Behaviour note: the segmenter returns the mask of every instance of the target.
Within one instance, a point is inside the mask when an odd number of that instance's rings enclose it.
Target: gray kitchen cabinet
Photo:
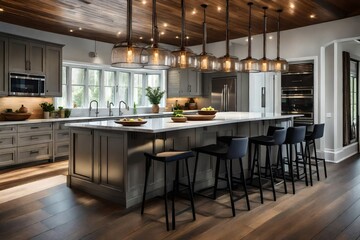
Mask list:
[[[201,74],[197,72],[193,71],[189,69],[173,69],[168,71],[168,75],[167,94],[168,97],[193,97],[200,96],[202,95],[201,84]]]
[[[9,72],[25,73],[41,75],[45,75],[45,49],[46,47],[44,43],[31,40],[27,39],[13,38],[9,37]]]
[[[54,135],[54,158],[66,156],[69,156],[70,148],[70,135],[69,128],[64,125],[69,122],[55,122],[57,123],[53,123]]]
[[[46,48],[46,72],[45,91],[45,95],[49,97],[61,97],[62,95],[62,47],[64,46],[47,45]]]
[[[6,36],[0,35],[0,96],[4,96],[8,95],[8,57],[7,59],[8,53],[8,39]]]

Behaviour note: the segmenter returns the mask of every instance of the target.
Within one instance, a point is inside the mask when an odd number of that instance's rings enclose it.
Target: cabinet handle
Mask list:
[[[40,127],[30,127],[30,129],[38,129]]]
[[[0,144],[4,143],[2,142],[4,141],[0,141]]]
[[[64,135],[69,135],[69,133],[61,133],[61,135],[66,136]]]
[[[37,151],[30,151],[30,154],[39,154],[39,150],[35,150]]]
[[[31,140],[38,140],[40,138],[36,137],[31,136],[31,138],[30,136]]]

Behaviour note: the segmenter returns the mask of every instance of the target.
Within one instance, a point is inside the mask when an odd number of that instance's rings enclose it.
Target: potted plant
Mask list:
[[[49,118],[50,112],[54,111],[55,109],[54,105],[52,103],[44,102],[39,104],[42,109],[44,114],[44,118],[47,119]]]
[[[65,118],[65,111],[62,106],[60,106],[58,107],[59,111],[60,118]]]
[[[71,114],[71,109],[66,109],[68,108],[64,109],[65,114],[65,118],[69,118]]]
[[[159,111],[159,104],[161,100],[165,93],[165,91],[161,91],[160,88],[160,87],[153,88],[151,87],[147,87],[146,90],[146,96],[147,96],[150,103],[153,104],[152,108],[152,112],[154,113],[158,113]]]

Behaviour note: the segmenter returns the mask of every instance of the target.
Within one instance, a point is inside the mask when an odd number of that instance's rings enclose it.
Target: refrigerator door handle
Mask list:
[[[229,91],[228,86],[226,83],[224,86],[224,94],[225,92],[224,97],[224,111],[226,112],[228,111],[229,97]]]
[[[265,91],[265,87],[262,87],[261,90],[261,107],[264,108],[266,107],[266,98]]]
[[[223,86],[221,93],[221,98],[220,109],[221,107],[220,111],[224,111],[224,99],[225,91],[224,93],[224,88]]]

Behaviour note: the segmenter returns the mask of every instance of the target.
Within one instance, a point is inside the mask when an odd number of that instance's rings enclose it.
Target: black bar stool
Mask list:
[[[144,153],[146,160],[146,168],[145,183],[144,187],[142,205],[141,210],[141,214],[143,214],[144,210],[146,195],[147,184],[149,173],[150,167],[151,169],[152,160],[160,161],[160,162],[164,163],[164,191],[165,207],[166,227],[169,232],[168,208],[167,201],[167,164],[172,162],[176,162],[176,175],[175,179],[173,183],[172,209],[172,229],[175,230],[175,206],[174,199],[175,191],[178,191],[179,187],[179,161],[185,159],[188,185],[180,184],[187,187],[189,194],[191,204],[193,219],[194,220],[196,219],[195,212],[192,187],[190,179],[188,164],[188,158],[195,157],[191,151],[169,151],[167,152],[162,152],[155,155],[147,154],[149,153]]]
[[[312,165],[311,159],[314,159],[315,161],[316,170],[317,176],[318,181],[320,181],[320,176],[319,172],[318,161],[323,161],[325,178],[327,178],[327,174],[326,165],[325,159],[319,158],[317,157],[315,140],[318,139],[322,138],[324,133],[324,128],[325,124],[314,124],[312,132],[307,132],[305,138],[305,153],[308,160],[309,166],[310,178],[310,182],[311,186],[313,185],[312,176]],[[311,156],[310,146],[313,145],[314,157]]]
[[[216,194],[217,190],[218,180],[226,180],[229,191],[232,210],[232,215],[235,216],[235,209],[233,196],[232,185],[232,174],[229,169],[228,159],[231,163],[232,160],[237,159],[239,160],[240,168],[241,171],[240,174],[241,181],[244,189],[247,205],[248,210],[250,210],[250,206],[244,173],[242,159],[245,155],[247,150],[248,142],[248,138],[231,138],[229,145],[223,144],[214,144],[195,148],[191,149],[196,153],[196,159],[194,172],[193,183],[193,190],[195,184],[199,153],[207,154],[213,156],[217,158],[216,164],[215,175],[215,180],[213,194],[213,199],[216,199]],[[224,160],[226,172],[226,178],[219,177],[220,161]]]
[[[285,140],[286,136],[286,130],[282,128],[281,129],[277,128],[277,129],[273,128],[267,133],[271,136],[261,136],[251,137],[250,140],[251,143],[255,144],[255,147],[253,159],[251,172],[251,176],[250,180],[252,185],[252,183],[255,173],[255,164],[257,167],[257,172],[259,183],[260,195],[261,199],[261,203],[263,203],[263,193],[261,171],[259,156],[260,146],[266,146],[266,151],[265,178],[268,170],[270,173],[270,177],[274,201],[276,201],[275,185],[274,180],[270,157],[271,155],[271,147],[278,146],[278,154],[277,156],[281,163],[280,162],[281,167],[285,194],[287,193],[287,189],[285,177],[284,163],[283,161],[281,147]]]
[[[287,130],[286,139],[284,143],[286,146],[287,158],[287,162],[289,169],[289,174],[292,182],[293,194],[295,194],[295,181],[294,176],[293,161],[293,149],[294,147],[295,160],[297,173],[297,177],[300,181],[299,164],[299,163],[303,164],[305,179],[306,186],[308,186],[307,170],[306,163],[306,158],[304,155],[303,147],[302,143],[305,139],[306,127],[304,126],[298,126],[296,127],[289,127]],[[300,145],[300,153],[298,150],[298,145]]]

